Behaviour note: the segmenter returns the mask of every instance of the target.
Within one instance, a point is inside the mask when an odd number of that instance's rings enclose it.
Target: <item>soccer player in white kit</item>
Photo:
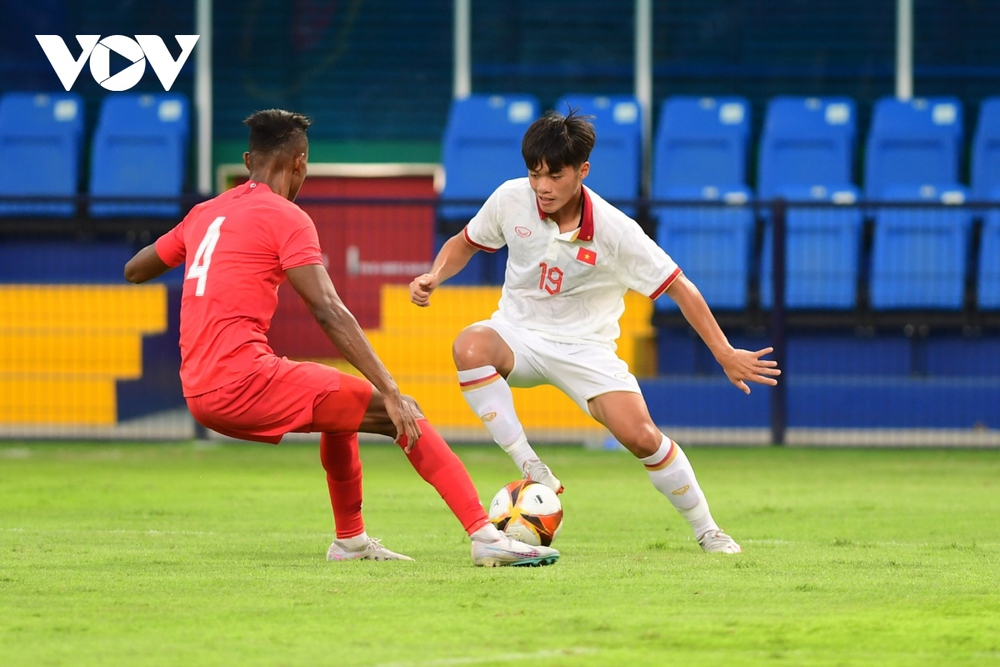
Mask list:
[[[498,444],[511,456],[524,476],[560,492],[563,485],[533,451],[515,411],[510,387],[532,387],[547,383],[561,389],[644,464],[652,483],[689,522],[701,547],[709,553],[738,553],[742,548],[715,523],[688,458],[678,444],[660,432],[650,416],[636,379],[615,352],[626,290],[633,289],[654,299],[665,293],[677,303],[684,316],[708,346],[732,383],[748,394],[747,381],[774,386],[780,372],[775,361],[763,359],[773,348],[751,351],[732,348],[699,291],[663,249],[657,246],[636,223],[582,184],[590,169],[588,160],[595,141],[595,131],[588,119],[571,112],[566,116],[551,111],[529,126],[521,145],[529,177],[507,181],[496,190],[465,228],[445,243],[428,272],[411,281],[411,299],[417,306],[428,306],[433,289],[463,269],[475,253],[508,247],[508,259],[499,307],[491,319],[470,325],[455,338],[453,354],[463,395]]]

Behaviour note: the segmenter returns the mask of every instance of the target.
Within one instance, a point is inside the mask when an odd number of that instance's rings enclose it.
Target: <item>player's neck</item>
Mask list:
[[[573,230],[580,226],[582,217],[583,201],[583,194],[581,189],[574,198],[569,201],[566,205],[548,216],[554,222],[558,225],[560,233],[564,233]]]
[[[274,165],[268,164],[260,167],[255,167],[249,176],[249,180],[266,185],[273,192],[283,197],[287,198],[291,187],[292,176],[287,170],[275,168]]]

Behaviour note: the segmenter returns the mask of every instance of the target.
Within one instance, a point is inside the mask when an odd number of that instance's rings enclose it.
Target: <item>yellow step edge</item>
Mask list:
[[[0,377],[0,394],[5,398],[0,404],[0,424],[62,424],[113,425],[117,418],[115,381],[111,379],[21,379]]]
[[[45,373],[99,375],[122,379],[133,379],[142,375],[142,337],[135,333],[112,333],[84,331],[76,333],[58,332],[13,333],[0,330],[0,374],[26,374]]]
[[[130,331],[147,334],[160,333],[167,327],[167,289],[164,284],[136,286],[87,285],[0,285],[0,331],[57,330],[71,330]]]

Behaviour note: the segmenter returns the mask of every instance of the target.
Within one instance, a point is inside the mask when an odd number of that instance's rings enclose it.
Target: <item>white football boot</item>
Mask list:
[[[742,552],[742,548],[728,535],[720,529],[716,529],[708,531],[698,538],[698,542],[704,551],[708,553],[721,553],[732,554]]]
[[[490,542],[479,541],[473,540],[471,550],[473,565],[487,567],[518,566],[527,566],[534,567],[554,564],[558,560],[560,553],[556,550],[548,547],[538,546],[532,546],[513,539],[501,533],[498,540]]]
[[[360,560],[388,561],[390,560],[413,561],[410,557],[392,551],[384,547],[379,539],[369,537],[367,543],[359,550],[349,550],[338,540],[334,540],[327,553],[327,561]]]
[[[564,490],[564,487],[558,478],[556,478],[547,465],[542,462],[538,459],[532,459],[525,463],[522,470],[524,478],[548,487],[557,494],[561,494]]]

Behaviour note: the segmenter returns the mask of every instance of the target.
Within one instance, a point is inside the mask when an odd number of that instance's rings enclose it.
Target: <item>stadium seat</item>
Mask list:
[[[959,182],[959,169],[963,131],[962,105],[958,99],[949,97],[935,98],[917,98],[907,101],[901,101],[894,98],[882,98],[875,105],[867,146],[864,181],[865,194],[870,199],[881,199],[887,197],[887,190],[894,186],[921,186],[925,184],[951,185]]]
[[[850,186],[834,189],[819,186],[807,187],[780,188],[775,194],[793,202],[811,201],[844,205],[840,207],[811,208],[803,206],[789,206],[786,211],[785,306],[796,309],[850,309],[855,308],[862,235],[862,213],[855,205],[860,196],[857,188]],[[772,277],[773,255],[773,223],[769,222],[765,228],[761,262],[761,305],[769,309],[774,303]]]
[[[963,308],[965,283],[972,215],[967,209],[915,208],[883,208],[876,211],[872,256],[870,296],[872,309],[938,309],[957,310]],[[886,201],[963,204],[967,193],[961,186],[919,186],[895,186],[886,190],[884,197]]]
[[[673,188],[687,186],[699,189],[712,185],[722,191],[746,188],[746,163],[750,121],[750,108],[748,102],[740,97],[703,98],[679,96],[667,99],[662,105],[653,147],[652,184],[652,199],[664,199]]]
[[[636,207],[625,203],[637,200],[641,193],[642,141],[642,126],[641,107],[634,96],[607,96],[567,95],[556,102],[555,109],[564,114],[570,109],[578,109],[581,114],[592,116],[596,134],[596,142],[590,158],[590,171],[585,183],[603,198],[619,206],[628,215],[635,217]]]
[[[736,187],[724,190],[709,186],[698,188],[687,186],[678,186],[665,193],[663,198],[684,201],[702,200],[719,202],[719,207],[699,206],[657,207],[656,212],[659,219],[656,240],[698,287],[712,309],[739,310],[747,307],[750,264],[754,224],[753,210],[745,205],[750,199],[750,189]],[[676,304],[669,298],[661,298],[656,301],[657,310],[676,310]]]
[[[980,251],[978,264],[977,297],[978,307],[983,310],[1000,310],[1000,209],[993,209],[987,213],[983,224],[980,242]],[[1000,205],[1000,188],[995,188],[991,193],[990,200],[996,202]]]
[[[850,98],[778,97],[769,101],[760,145],[757,195],[763,199],[770,199],[776,196],[783,187],[822,185],[829,191],[851,184],[856,135],[855,104]]]
[[[75,197],[78,188],[83,124],[83,105],[79,94],[62,92],[53,94],[7,93],[0,98],[0,198],[8,196]],[[76,208],[75,201],[0,201],[0,215],[61,216],[72,216]]]
[[[983,101],[980,109],[976,131],[972,143],[971,175],[971,197],[977,201],[986,201],[996,189],[1000,187],[1000,97],[993,97]]]
[[[177,198],[182,194],[186,170],[189,123],[188,100],[180,94],[145,95],[117,94],[106,97],[102,105],[92,145],[91,175],[89,192],[92,197],[124,197]],[[181,212],[180,202],[96,201],[90,204],[91,216],[123,216],[177,217]]]
[[[443,141],[442,162],[445,173],[445,184],[441,197],[443,201],[439,214],[442,219],[453,221],[467,221],[478,211],[479,207],[498,186],[507,180],[526,176],[527,172],[521,153],[521,142],[525,131],[538,116],[538,102],[532,95],[472,95],[452,103]],[[448,200],[471,200],[479,203],[447,204]]]

